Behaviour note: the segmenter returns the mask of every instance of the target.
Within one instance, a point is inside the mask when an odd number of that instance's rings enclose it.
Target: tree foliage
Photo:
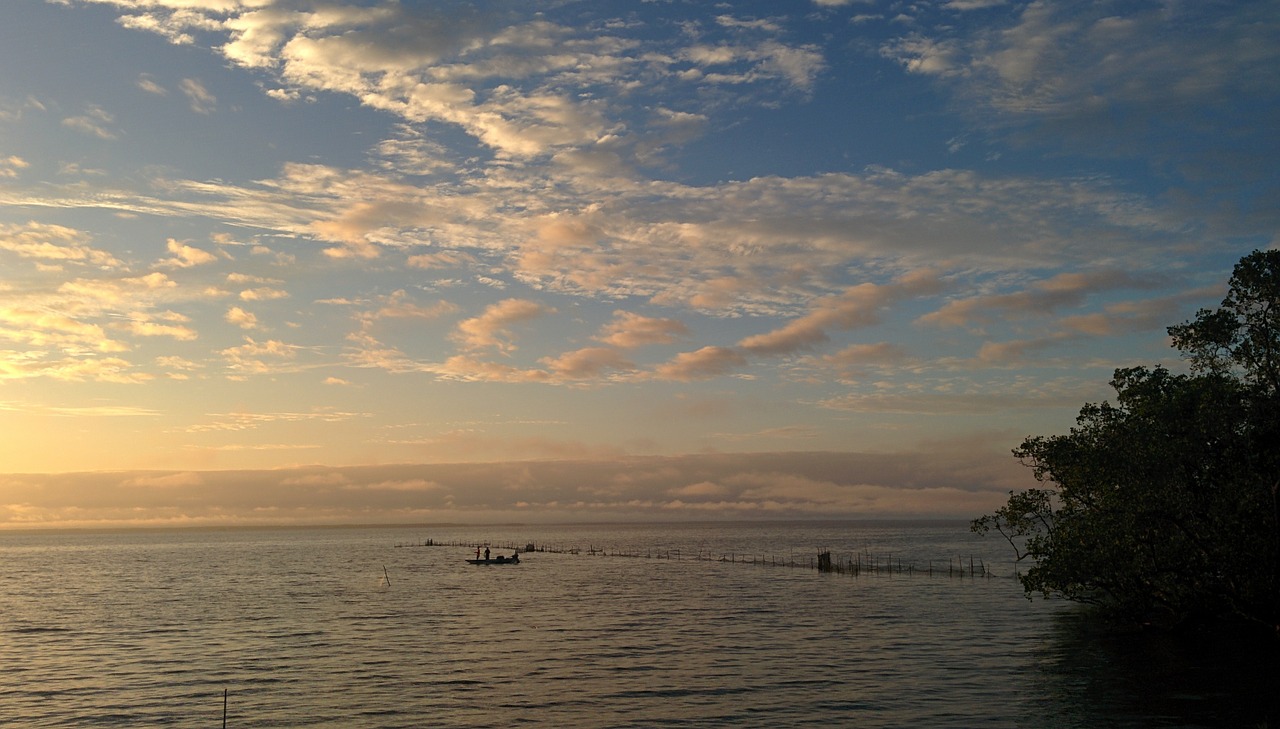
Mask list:
[[[1195,319],[1167,330],[1190,364],[1191,374],[1174,374],[1162,367],[1117,369],[1112,380],[1116,403],[1086,404],[1067,435],[1029,437],[1014,452],[1044,487],[1012,494],[1004,507],[973,522],[975,532],[999,531],[1032,566],[1020,578],[1029,596],[1035,592],[1098,605],[1127,620],[1175,624],[1191,620],[1232,618],[1265,625],[1280,633],[1280,420],[1280,250],[1252,253],[1237,264],[1221,308],[1199,311]]]

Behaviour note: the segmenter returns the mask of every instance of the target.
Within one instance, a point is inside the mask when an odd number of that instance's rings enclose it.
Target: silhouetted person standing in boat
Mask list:
[[[487,562],[490,558],[490,552],[489,548],[486,547],[484,550],[484,558]]]

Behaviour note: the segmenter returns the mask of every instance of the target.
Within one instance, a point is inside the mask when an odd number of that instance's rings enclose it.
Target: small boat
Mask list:
[[[518,554],[508,557],[499,556],[489,559],[466,559],[467,563],[475,565],[492,565],[519,564],[520,562]]]

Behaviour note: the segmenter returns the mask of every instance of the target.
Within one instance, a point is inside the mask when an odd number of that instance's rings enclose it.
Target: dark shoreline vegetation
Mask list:
[[[1236,265],[1220,308],[1200,310],[1194,319],[1167,329],[1191,374],[1174,374],[1160,366],[1116,369],[1112,382],[1117,402],[1084,405],[1069,434],[1028,437],[1013,453],[1045,487],[1013,492],[1004,507],[972,521],[972,530],[983,535],[995,530],[1011,543],[1018,560],[1033,565],[1019,576],[1029,599],[1036,593],[1087,604],[1114,626],[1200,632],[1244,630],[1269,634],[1280,643],[1280,447],[1280,292],[1280,250],[1251,252]]]

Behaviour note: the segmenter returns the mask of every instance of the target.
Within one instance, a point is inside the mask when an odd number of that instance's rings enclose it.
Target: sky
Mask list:
[[[103,526],[979,516],[1034,480],[1009,452],[1028,436],[1066,432],[1083,403],[1106,400],[1115,367],[1180,363],[1164,329],[1222,301],[1233,264],[1252,250],[1280,246],[1280,4],[1245,0],[796,0],[792,2],[295,0],[5,0],[0,18],[0,528]]]

